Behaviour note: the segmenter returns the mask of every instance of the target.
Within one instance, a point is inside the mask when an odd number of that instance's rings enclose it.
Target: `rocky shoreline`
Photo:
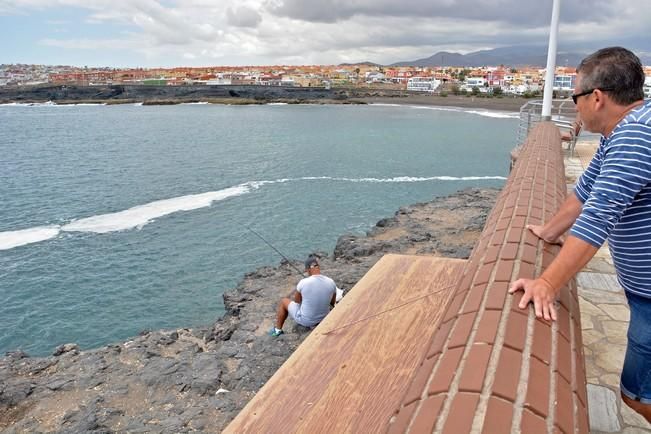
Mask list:
[[[197,85],[179,86],[119,85],[88,86],[42,85],[44,86],[0,87],[0,104],[39,104],[50,102],[57,104],[123,104],[168,105],[203,102],[208,103],[238,105],[279,103],[294,104],[358,104],[381,103],[463,107],[510,111],[519,111],[520,107],[528,101],[524,98],[507,96],[490,98],[476,96],[444,96],[409,92],[401,90],[366,88],[336,88],[330,89],[318,88],[282,87],[256,86],[201,86]]]
[[[34,358],[20,351],[10,352],[0,359],[0,431],[10,433],[35,432],[220,432],[300,344],[310,331],[297,326],[289,320],[285,327],[286,334],[276,339],[266,335],[273,322],[277,300],[292,290],[300,277],[288,262],[282,262],[278,267],[264,267],[246,275],[238,286],[224,294],[225,314],[212,325],[190,329],[146,331],[128,341],[82,352],[74,343],[58,347],[50,357]],[[340,237],[332,254],[320,253],[323,273],[333,278],[346,293],[386,253],[420,254],[462,258],[468,258],[499,192],[495,189],[468,189],[446,197],[402,208],[392,217],[381,220],[366,236],[346,235]]]

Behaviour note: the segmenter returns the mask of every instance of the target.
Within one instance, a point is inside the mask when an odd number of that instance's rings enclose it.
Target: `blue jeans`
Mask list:
[[[628,343],[621,378],[621,392],[631,399],[639,401],[644,404],[651,404],[651,299],[626,292],[630,310],[630,321],[627,335]]]

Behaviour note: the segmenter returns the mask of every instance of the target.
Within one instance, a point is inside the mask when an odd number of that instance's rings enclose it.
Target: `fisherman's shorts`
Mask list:
[[[316,325],[306,322],[304,317],[303,317],[300,309],[301,305],[293,301],[290,301],[288,308],[289,315],[296,323],[305,327],[311,328]]]
[[[300,317],[300,304],[293,301],[290,301],[289,305],[288,306],[288,312],[290,317],[295,321],[297,321],[297,317]]]
[[[622,393],[631,399],[639,401],[644,404],[651,404],[651,298],[642,297],[626,291],[628,301],[630,309],[630,321],[627,335],[628,343],[621,378],[620,388]]]

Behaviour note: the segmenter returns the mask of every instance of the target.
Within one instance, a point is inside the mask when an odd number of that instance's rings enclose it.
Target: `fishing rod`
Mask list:
[[[261,235],[257,232],[248,226],[244,224],[241,225],[243,226],[254,234],[258,237],[271,248],[276,252],[284,259],[286,260],[289,265],[293,268],[303,277],[305,277],[305,274],[301,271],[281,252],[269,242]]]

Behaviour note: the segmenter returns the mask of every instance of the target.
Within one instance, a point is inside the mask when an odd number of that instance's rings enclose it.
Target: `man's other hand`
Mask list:
[[[512,294],[520,290],[524,290],[524,294],[521,299],[518,307],[522,309],[526,309],[529,302],[533,302],[536,317],[543,318],[548,321],[557,319],[555,303],[555,292],[551,286],[543,279],[529,280],[531,279],[519,279],[512,283],[508,293]]]

